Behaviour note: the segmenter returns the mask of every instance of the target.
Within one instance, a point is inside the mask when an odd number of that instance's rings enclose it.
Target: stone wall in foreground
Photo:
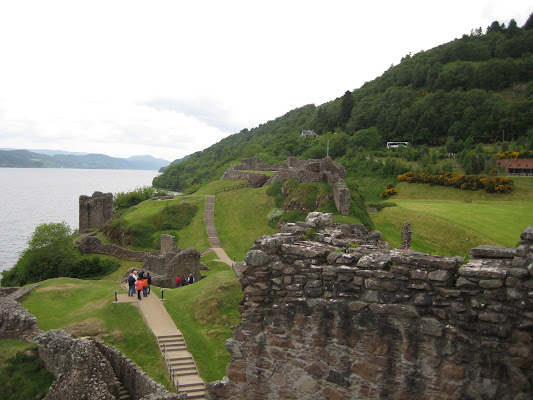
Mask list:
[[[240,307],[242,321],[226,345],[233,358],[227,368],[227,379],[209,385],[211,398],[271,399],[532,399],[533,388],[533,225],[523,231],[518,249],[482,246],[472,249],[469,261],[464,264],[463,258],[433,256],[409,251],[389,250],[387,245],[379,241],[379,232],[368,233],[358,225],[336,224],[320,228],[314,223],[287,225],[282,233],[260,238],[243,262],[234,266],[245,292]],[[311,227],[317,231],[316,241],[304,241],[301,234]]]

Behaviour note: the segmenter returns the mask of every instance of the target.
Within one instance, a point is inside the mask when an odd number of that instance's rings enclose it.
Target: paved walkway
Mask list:
[[[155,292],[139,301],[137,296],[131,297],[126,293],[116,295],[119,303],[132,303],[138,306],[143,315],[146,322],[157,338],[161,351],[168,366],[170,375],[179,392],[186,392],[188,399],[205,399],[205,384],[199,375],[192,355],[187,350],[185,340]],[[214,214],[215,196],[206,196],[206,205],[204,219],[212,250],[216,253],[220,261],[232,266],[233,262],[221,247],[214,222]]]
[[[220,243],[214,222],[215,196],[211,195],[206,196],[206,203],[204,216],[204,220],[206,227],[211,247],[215,252],[220,259],[217,260],[225,263],[230,266],[232,266],[234,262],[230,258],[221,246]]]
[[[170,375],[179,393],[186,392],[188,399],[206,399],[205,394],[205,384],[199,375],[192,355],[188,351],[183,336],[176,326],[155,292],[153,292],[139,301],[136,296],[130,298],[126,293],[117,295],[119,303],[132,303],[138,306],[144,317],[147,324],[153,331],[158,341],[161,351],[168,366]]]

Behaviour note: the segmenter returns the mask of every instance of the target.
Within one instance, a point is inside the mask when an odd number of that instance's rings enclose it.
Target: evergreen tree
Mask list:
[[[351,114],[351,112],[354,106],[354,102],[353,95],[350,91],[346,91],[342,98],[340,117],[340,121],[339,122],[342,127],[345,127],[350,118]]]

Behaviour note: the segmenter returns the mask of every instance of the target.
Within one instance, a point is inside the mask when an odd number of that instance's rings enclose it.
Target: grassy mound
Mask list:
[[[164,233],[178,236],[178,231],[188,225],[196,214],[199,208],[197,204],[185,202],[180,198],[179,200],[159,201],[145,201],[121,213],[106,225],[103,230],[106,237],[110,242],[120,245],[131,246],[132,248],[146,250],[157,250],[160,246],[160,235]]]

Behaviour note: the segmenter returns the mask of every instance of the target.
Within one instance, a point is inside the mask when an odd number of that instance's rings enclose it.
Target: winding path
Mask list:
[[[199,375],[192,355],[188,352],[186,344],[182,334],[177,328],[161,301],[157,297],[155,293],[151,294],[139,301],[136,296],[131,297],[126,294],[117,294],[117,300],[121,303],[132,303],[138,306],[147,324],[154,333],[158,341],[160,349],[168,366],[170,375],[179,392],[186,392],[188,399],[205,399],[205,384]],[[215,196],[206,196],[206,203],[204,219],[212,250],[216,253],[220,261],[232,266],[233,262],[221,247],[214,222],[214,214]]]
[[[232,266],[233,262],[222,247],[221,247],[220,243],[214,222],[215,196],[213,195],[206,196],[206,201],[204,217],[204,222],[206,226],[207,232],[212,250],[216,253],[219,259],[217,260],[225,263],[230,266]]]
[[[137,305],[142,313],[147,324],[154,333],[158,341],[160,349],[163,355],[169,369],[169,373],[179,393],[187,393],[187,399],[206,399],[205,394],[205,384],[198,372],[192,355],[188,352],[186,344],[183,336],[174,323],[161,301],[157,297],[156,293],[154,292],[138,301],[137,296],[130,297],[126,294],[118,294],[118,302],[123,303],[132,303]]]

